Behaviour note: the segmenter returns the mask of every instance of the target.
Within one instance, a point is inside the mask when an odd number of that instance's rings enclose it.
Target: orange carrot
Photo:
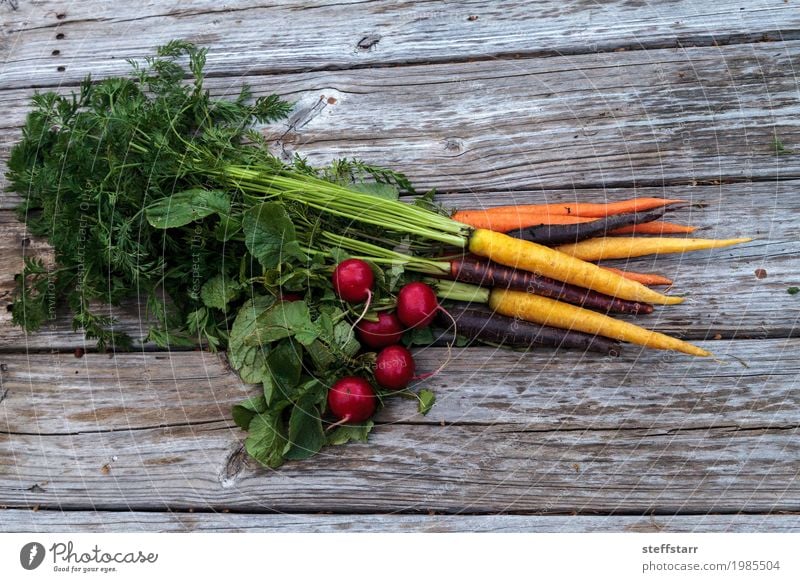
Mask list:
[[[640,212],[685,201],[676,199],[649,198],[643,197],[608,203],[574,203],[552,204],[505,206],[492,207],[486,209],[461,211],[473,213],[503,214],[510,213],[525,215],[531,214],[536,215],[566,215],[580,217],[598,218],[616,214]],[[453,217],[458,220],[457,216]]]
[[[661,275],[646,273],[640,273],[632,271],[626,271],[614,268],[602,266],[601,268],[619,275],[627,279],[633,280],[648,286],[668,286],[673,284],[672,280]]]
[[[467,211],[458,211],[453,215],[453,219],[473,227],[486,229],[501,232],[527,228],[540,225],[552,225],[575,224],[594,221],[594,218],[549,214],[531,214],[523,215],[512,211],[501,213],[490,213],[480,210],[469,210]]]
[[[619,235],[624,234],[648,234],[653,235],[676,234],[689,234],[695,231],[698,227],[688,226],[659,220],[645,223],[642,223],[620,228],[609,232],[609,234]]]

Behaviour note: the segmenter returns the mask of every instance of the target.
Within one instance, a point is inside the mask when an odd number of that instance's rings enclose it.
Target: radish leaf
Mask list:
[[[245,235],[245,243],[249,251],[258,261],[264,269],[272,269],[293,258],[303,258],[303,254],[296,239],[295,227],[282,204],[275,202],[266,202],[249,209],[244,215],[242,224]]]
[[[145,214],[150,225],[156,228],[163,229],[180,227],[213,214],[226,214],[230,212],[230,200],[225,192],[213,190],[191,189],[161,199],[149,205],[145,210]]]

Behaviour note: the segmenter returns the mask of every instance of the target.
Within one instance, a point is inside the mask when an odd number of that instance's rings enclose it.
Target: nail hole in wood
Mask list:
[[[58,66],[57,69],[58,72],[63,72],[65,71],[65,67],[63,66]]]
[[[53,50],[51,54],[52,56],[56,56],[60,55],[60,50]]]
[[[57,34],[56,34],[55,38],[59,40],[64,39],[65,36],[64,33],[59,33]]]
[[[64,19],[66,15],[64,13],[60,13],[56,15],[56,17],[59,21],[60,20]]]

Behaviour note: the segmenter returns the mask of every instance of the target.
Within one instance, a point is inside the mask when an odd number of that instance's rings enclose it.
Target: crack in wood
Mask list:
[[[447,421],[444,427],[477,428],[495,428],[500,435],[583,433],[593,434],[612,433],[645,433],[649,437],[673,436],[677,434],[714,431],[736,433],[745,433],[756,432],[775,433],[800,430],[800,425],[754,426],[730,425],[732,424],[682,427],[664,430],[645,426],[593,427],[572,426],[568,427],[556,426],[544,428],[524,428],[524,422],[510,420],[493,422],[475,421]],[[237,427],[227,417],[211,420],[136,427],[115,428],[69,432],[32,432],[0,431],[0,435],[52,437],[73,436],[89,434],[101,434],[197,427],[211,425],[221,425],[208,428],[209,432],[221,431],[229,431]],[[389,422],[375,422],[376,427],[387,426],[405,427],[403,426],[430,427],[438,430],[443,428],[440,421],[418,421],[398,420]],[[230,455],[222,474],[226,474],[229,464],[235,464],[237,453],[241,453],[243,449],[239,448]]]
[[[589,510],[538,512],[506,510],[501,512],[465,511],[454,510],[450,512],[440,510],[432,513],[426,510],[409,510],[386,512],[363,510],[337,511],[334,507],[324,513],[296,511],[289,512],[274,510],[258,506],[245,510],[205,504],[194,508],[175,507],[159,508],[123,505],[100,508],[94,505],[80,506],[62,506],[37,503],[38,504],[4,504],[0,509],[0,516],[3,510],[32,510],[35,506],[37,512],[77,513],[86,512],[130,513],[135,512],[151,514],[202,514],[256,515],[260,516],[275,515],[300,518],[307,517],[313,518],[347,516],[443,516],[476,517],[490,516],[543,517],[639,517],[643,518],[676,517],[753,516],[800,516],[800,505],[795,509],[769,511],[749,510],[681,510],[671,511],[663,510],[631,511],[621,510],[609,511]]]
[[[229,424],[229,419],[224,419],[219,419],[198,421],[191,421],[183,423],[174,423],[136,427],[113,428],[93,430],[85,430],[70,432],[28,432],[6,431],[0,431],[0,435],[17,436],[30,436],[51,437],[74,436],[89,434],[100,434],[141,431],[196,427],[221,423],[226,423],[226,425],[212,430],[227,429],[233,428],[235,424]]]

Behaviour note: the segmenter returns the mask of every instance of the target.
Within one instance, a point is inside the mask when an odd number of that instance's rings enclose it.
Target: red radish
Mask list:
[[[358,259],[348,259],[339,263],[334,270],[332,277],[332,281],[335,292],[340,298],[349,303],[360,303],[368,300],[371,296],[374,283],[374,273],[367,263]]]
[[[338,418],[340,423],[355,422],[361,422],[370,418],[376,410],[377,400],[374,390],[366,379],[353,376],[340,378],[328,391],[328,409]]]
[[[399,342],[403,335],[404,331],[403,326],[395,313],[380,312],[378,315],[378,321],[374,322],[366,320],[362,320],[357,324],[356,329],[358,337],[361,343],[371,348],[382,348]]]
[[[436,294],[430,286],[421,282],[413,282],[404,286],[399,292],[397,298],[397,311],[398,317],[403,324],[410,328],[423,328],[428,326],[432,321],[440,308]]]
[[[400,390],[408,386],[415,374],[415,363],[411,353],[408,349],[400,345],[394,345],[384,348],[376,357],[375,378],[379,385],[385,388],[395,390]]]

